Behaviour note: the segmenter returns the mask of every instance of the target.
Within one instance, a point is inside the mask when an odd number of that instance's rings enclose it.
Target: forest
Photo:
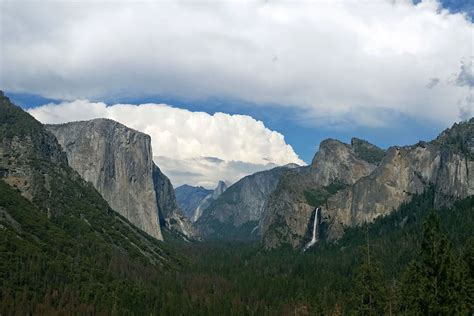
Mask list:
[[[121,255],[116,251],[93,240],[93,236],[74,237],[73,228],[64,216],[49,222],[44,213],[4,183],[0,182],[0,202],[2,213],[0,252],[0,277],[2,281],[0,303],[1,314],[43,314],[56,315],[76,313],[82,314],[175,315],[352,315],[408,314],[467,315],[473,312],[474,240],[472,236],[474,197],[460,201],[451,209],[433,210],[433,191],[414,197],[412,201],[402,206],[400,210],[369,225],[349,229],[338,243],[332,244],[321,241],[307,252],[297,252],[289,248],[267,251],[256,242],[183,242],[170,232],[166,233],[167,245],[159,241],[159,245],[174,264],[156,266],[144,261]],[[15,229],[15,221],[4,220],[9,213],[19,222]]]

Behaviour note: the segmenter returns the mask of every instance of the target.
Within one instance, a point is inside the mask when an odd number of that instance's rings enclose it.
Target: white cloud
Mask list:
[[[190,184],[205,187],[209,189],[214,189],[218,180],[225,180],[233,184],[245,176],[260,171],[270,169],[277,166],[273,163],[261,164],[257,164],[240,161],[227,161],[211,157],[204,157],[185,159],[172,159],[168,157],[159,156],[154,158],[155,161],[173,181],[173,185],[177,187],[183,184]]]
[[[473,55],[473,24],[461,14],[453,14],[441,9],[436,1],[425,0],[417,5],[408,0],[352,1],[307,1],[303,2],[249,1],[240,2],[111,1],[107,2],[79,1],[24,2],[20,0],[1,3],[0,86],[7,91],[35,93],[50,97],[71,99],[84,98],[99,100],[119,95],[165,95],[191,100],[207,98],[238,99],[254,103],[298,107],[305,119],[318,124],[357,124],[365,126],[383,126],[391,123],[390,112],[446,124],[459,118],[459,108],[469,94],[469,87],[457,85],[455,79],[461,71],[461,62]],[[432,78],[439,78],[434,86]]]
[[[57,104],[50,104],[31,109],[28,112],[43,123],[53,124],[79,120],[86,120],[96,118],[110,118],[127,126],[145,133],[151,136],[153,153],[157,164],[171,179],[174,185],[188,184],[212,187],[221,179],[234,182],[248,174],[275,166],[290,163],[304,164],[281,134],[266,128],[262,122],[245,115],[232,115],[221,113],[210,114],[202,112],[194,112],[169,106],[164,104],[144,104],[140,105],[120,104],[108,106],[104,103],[96,103],[82,100]]]

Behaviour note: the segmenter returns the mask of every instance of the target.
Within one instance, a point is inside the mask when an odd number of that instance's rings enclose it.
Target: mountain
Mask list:
[[[220,180],[214,190],[209,190],[202,187],[197,187],[186,185],[180,186],[175,190],[177,198],[178,203],[184,211],[186,215],[192,222],[196,222],[201,216],[203,211],[210,205],[211,201],[216,200],[228,187],[230,183]]]
[[[189,237],[192,237],[192,230],[176,204],[173,188],[169,180],[153,162],[152,155],[151,140],[149,136],[109,119],[97,119],[89,121],[74,122],[57,125],[47,125],[47,129],[54,134],[67,155],[69,165],[94,186],[109,203],[111,207],[129,220],[135,225],[159,240],[163,240],[160,224],[165,225]]]
[[[221,196],[228,188],[231,184],[232,183],[220,180],[215,188],[212,193],[212,199],[215,200]]]
[[[205,198],[209,195],[213,193],[213,190],[206,189],[200,186],[199,187],[187,185],[183,185],[176,188],[175,191],[176,199],[178,204],[183,211],[186,216],[190,219],[192,218],[194,214],[196,209],[202,201]]]
[[[360,139],[353,139],[350,146],[335,139],[327,139],[321,143],[318,151],[309,167],[299,172],[289,172],[282,176],[275,191],[268,197],[261,223],[263,240],[266,247],[271,248],[284,244],[289,244],[293,247],[299,247],[302,241],[311,233],[312,219],[315,207],[324,204],[329,197],[344,188],[353,184],[363,177],[367,176],[377,167],[376,163],[380,158],[374,160],[373,156],[377,157],[384,151]]]
[[[288,166],[278,167],[250,175],[243,178],[231,186],[216,199],[211,201],[208,207],[203,210],[202,215],[195,224],[200,233],[204,238],[219,239],[257,239],[259,231],[258,228],[265,202],[269,194],[275,190],[280,177],[283,173],[296,167],[296,165],[290,165]]]
[[[474,195],[457,202],[448,209],[440,205],[451,205],[457,194],[463,194],[465,172],[462,166],[453,167],[457,156],[465,157],[463,164],[470,166],[472,122],[457,125],[432,142],[388,150],[381,161],[372,155],[360,155],[354,146],[332,141],[322,145],[314,165],[283,170],[271,198],[281,186],[281,194],[290,198],[302,189],[297,186],[284,187],[293,179],[310,190],[302,195],[307,199],[300,203],[323,207],[321,240],[303,254],[286,247],[267,252],[259,242],[185,242],[166,227],[161,227],[167,243],[151,237],[112,209],[91,183],[84,180],[68,164],[66,155],[53,135],[29,115],[13,105],[0,92],[0,294],[0,313],[7,315],[116,315],[217,315],[268,314],[272,315],[381,314],[447,314],[471,315],[473,310],[474,250],[473,225]],[[377,173],[379,168],[396,170],[400,175],[400,183],[388,182],[398,189],[411,173],[418,172],[421,178],[436,173],[436,180],[424,187],[422,194],[412,194],[397,210],[375,218],[372,222],[344,227],[344,233],[335,244],[328,237],[333,225],[327,220],[330,201],[343,192],[352,190],[364,179],[374,176],[375,181],[388,181]],[[433,168],[426,168],[426,156],[436,156],[440,151],[442,160],[434,157]],[[238,238],[241,229],[215,236]],[[165,193],[170,187],[164,182],[160,185]],[[322,170],[325,164],[339,170]],[[221,222],[220,229],[233,228]],[[398,160],[407,162],[402,169]],[[318,187],[313,186],[316,180],[321,181]]]
[[[67,160],[70,166],[75,170],[87,181],[91,182],[112,208],[126,218],[136,226],[159,240],[163,240],[159,220],[159,212],[153,177],[154,169],[150,140],[149,136],[129,128],[112,120],[104,119],[96,119],[91,121],[75,122],[57,125],[47,125],[46,128],[55,135],[59,143],[67,155]]]
[[[321,230],[326,238],[333,241],[341,238],[347,228],[374,221],[378,217],[387,215],[396,210],[404,203],[409,202],[414,195],[421,194],[430,188],[434,188],[434,206],[438,208],[452,205],[454,201],[470,196],[474,192],[473,163],[472,156],[474,149],[472,145],[474,119],[470,121],[456,124],[430,143],[423,142],[410,146],[388,148],[382,157],[382,151],[367,143],[356,140],[350,145],[341,145],[338,141],[329,140],[322,143],[309,172],[296,176],[288,176],[281,180],[277,189],[268,199],[263,222],[263,242],[268,249],[289,243],[293,248],[301,247],[310,237],[315,207],[321,207]]]
[[[218,184],[214,190],[201,201],[194,211],[191,219],[194,223],[195,222],[201,217],[204,211],[205,210],[210,206],[212,202],[218,199],[227,189],[230,184],[221,180],[218,183]]]
[[[148,310],[139,294],[141,279],[156,280],[167,270],[176,268],[178,260],[166,246],[134,226],[125,218],[113,210],[91,184],[82,179],[80,175],[69,166],[65,155],[55,137],[31,116],[11,103],[7,97],[0,93],[0,258],[0,278],[2,282],[2,314],[67,314],[73,311],[83,314],[105,313],[112,310],[112,306],[126,313],[138,307]],[[129,300],[136,302],[134,307],[121,303]]]

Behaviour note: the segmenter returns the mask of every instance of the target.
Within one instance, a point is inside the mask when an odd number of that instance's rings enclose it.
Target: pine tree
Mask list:
[[[402,298],[401,303],[403,311],[410,314],[441,315],[468,314],[467,289],[466,283],[467,275],[467,270],[462,260],[459,260],[456,256],[451,243],[447,237],[442,231],[440,225],[440,221],[437,215],[431,213],[423,224],[423,237],[419,254],[419,259],[410,263],[402,278],[401,294]]]
[[[354,293],[353,300],[354,310],[359,315],[378,315],[385,314],[385,310],[387,305],[387,293],[385,285],[385,277],[379,263],[372,258],[371,257],[370,250],[369,235],[367,230],[366,259],[358,269],[356,273]]]
[[[468,303],[469,309],[472,315],[474,312],[474,237],[470,237],[466,242],[464,248],[463,256],[465,261],[469,276],[467,281],[468,297]]]

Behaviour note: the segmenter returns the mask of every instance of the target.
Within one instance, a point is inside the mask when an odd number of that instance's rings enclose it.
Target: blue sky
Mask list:
[[[154,154],[175,183],[201,184],[210,187],[219,179],[232,180],[255,171],[290,162],[310,163],[321,141],[332,137],[348,143],[353,136],[364,139],[383,148],[395,145],[406,145],[435,138],[441,131],[456,122],[474,116],[474,42],[473,31],[474,2],[465,0],[424,0],[411,3],[404,0],[355,1],[324,1],[286,2],[251,0],[213,3],[106,1],[100,3],[59,1],[43,3],[20,0],[0,3],[0,86],[14,102],[23,107],[44,123],[54,123],[105,116],[152,135]],[[119,103],[137,105],[153,102],[153,106],[115,106]],[[184,170],[195,178],[177,177]],[[45,107],[45,103],[62,103],[61,105]]]
[[[460,12],[466,13],[471,19],[471,21],[474,17],[474,2],[470,0],[441,0],[441,3],[443,7],[455,13]],[[415,0],[414,3],[418,3],[422,0]]]

